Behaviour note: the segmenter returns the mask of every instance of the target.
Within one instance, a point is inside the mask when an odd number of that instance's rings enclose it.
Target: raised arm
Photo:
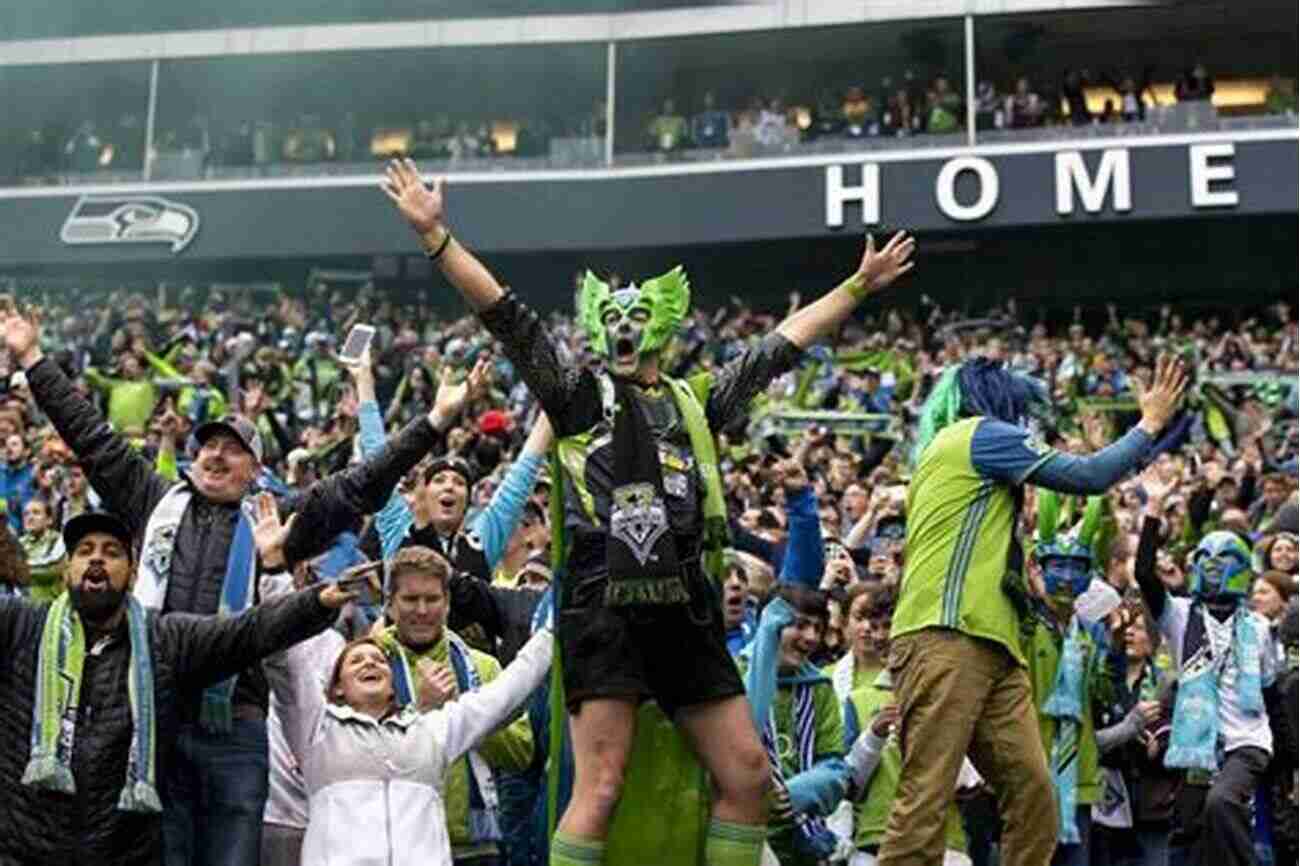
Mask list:
[[[435,179],[431,188],[426,187],[413,160],[391,160],[381,185],[383,190],[419,236],[425,251],[475,312],[482,312],[497,303],[506,292],[483,264],[452,237],[445,224],[441,179]]]
[[[474,518],[470,526],[482,542],[489,569],[495,570],[510,538],[519,522],[553,438],[552,428],[546,414],[541,412],[520,453],[494,493],[487,507]]]
[[[825,551],[817,509],[817,500],[804,468],[808,448],[800,446],[794,458],[782,464],[780,470],[783,476],[788,524],[788,537],[786,553],[780,572],[780,582],[797,584],[812,588],[817,587],[825,570]]]
[[[879,251],[875,250],[874,239],[869,233],[859,266],[855,273],[816,301],[794,313],[777,326],[776,332],[802,350],[834,331],[864,299],[883,290],[901,275],[912,269],[914,262],[909,260],[915,248],[915,239],[900,231]]]
[[[11,308],[3,312],[3,328],[6,345],[25,371],[36,403],[77,457],[91,485],[102,498],[107,508],[123,520],[137,539],[143,533],[145,520],[171,485],[153,471],[153,465],[113,430],[97,409],[76,390],[54,361],[44,357],[40,348],[38,320],[25,318]]]
[[[431,188],[426,187],[412,160],[391,161],[381,187],[420,239],[426,254],[478,315],[487,329],[498,339],[518,373],[544,407],[558,431],[564,436],[587,428],[586,417],[570,419],[570,408],[584,378],[581,372],[562,363],[537,314],[501,286],[483,264],[451,235],[446,226],[441,180],[436,180]],[[584,392],[592,398],[576,407],[579,411],[590,410],[592,423],[598,413],[594,382],[588,374]]]
[[[1155,382],[1148,390],[1134,382],[1142,412],[1142,420],[1117,441],[1088,456],[1076,456],[1033,444],[1028,429],[987,417],[981,422],[972,439],[971,456],[975,469],[983,476],[1014,485],[1029,483],[1064,493],[1093,495],[1104,492],[1152,456],[1151,445],[1176,412],[1187,381],[1180,361],[1169,355],[1159,360]]]
[[[442,725],[444,767],[461,757],[492,731],[499,727],[519,709],[542,682],[550,669],[555,639],[549,628],[543,628],[534,634],[515,658],[496,679],[477,690],[465,693],[432,716],[432,723]]]
[[[304,493],[285,504],[300,516],[285,547],[290,564],[304,560],[322,551],[338,533],[348,528],[358,517],[378,511],[387,503],[398,483],[428,452],[441,447],[443,433],[455,420],[446,418],[436,406],[429,414],[412,422],[377,453],[359,465],[316,482]]]
[[[1147,499],[1144,510],[1133,570],[1140,591],[1153,620],[1157,623],[1161,621],[1168,598],[1167,590],[1159,579],[1157,572],[1157,554],[1160,538],[1160,519],[1163,513],[1166,499],[1172,487],[1161,479],[1154,471],[1154,467],[1145,473],[1142,480]]]
[[[369,348],[356,364],[345,364],[357,385],[359,405],[358,410],[362,457],[368,459],[381,452],[385,444],[386,436],[375,395],[373,374],[369,362]],[[434,426],[440,431],[449,428],[460,415],[467,400],[481,390],[486,380],[488,365],[486,361],[479,361],[463,384],[452,385],[449,378],[450,368],[444,368],[442,380],[431,416]],[[381,546],[380,557],[386,559],[396,550],[412,519],[410,508],[400,494],[393,492],[375,518],[375,527]],[[436,449],[440,454],[443,442],[438,441]]]
[[[738,415],[745,412],[751,400],[775,378],[792,368],[804,350],[820,339],[832,333],[866,297],[881,291],[914,265],[909,259],[915,247],[914,239],[899,231],[881,251],[876,252],[873,239],[869,236],[859,267],[854,274],[813,303],[796,311],[779,324],[775,331],[722,369],[717,376],[710,391],[707,409],[709,420],[714,429],[720,429]]]

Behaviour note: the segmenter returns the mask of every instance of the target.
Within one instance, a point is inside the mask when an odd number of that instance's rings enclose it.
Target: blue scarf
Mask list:
[[[469,766],[469,806],[470,838],[475,842],[498,842],[502,840],[498,802],[490,769],[475,749],[467,755]],[[458,636],[447,630],[448,658],[457,681],[458,691],[462,693],[477,690],[481,684],[481,679],[469,655],[469,649]],[[395,692],[400,706],[411,706],[416,702],[417,696],[406,654],[394,640],[394,647],[389,655]],[[486,797],[484,787],[492,786]]]
[[[837,840],[823,818],[794,812],[790,807],[790,799],[782,771],[782,763],[777,746],[777,729],[774,708],[762,730],[762,740],[768,755],[778,806],[772,817],[774,822],[786,821],[795,824],[795,846],[799,852],[820,860],[828,857],[835,851]],[[795,744],[798,754],[800,772],[813,768],[816,758],[816,720],[813,682],[798,681],[793,686],[793,704]]]
[[[1229,663],[1229,653],[1222,653],[1216,659],[1204,618],[1211,615],[1199,600],[1190,610],[1169,747],[1165,757],[1165,767],[1215,771],[1219,768],[1220,700],[1220,680]],[[1244,712],[1258,714],[1264,711],[1261,670],[1261,649],[1251,613],[1243,602],[1231,618],[1232,636],[1231,656],[1235,659],[1237,672],[1236,683],[1238,701]]]
[[[1057,841],[1061,844],[1080,844],[1076,815],[1080,733],[1084,709],[1084,676],[1088,653],[1088,643],[1082,635],[1078,617],[1074,615],[1062,646],[1052,691],[1043,707],[1043,713],[1056,719],[1056,730],[1051,749],[1051,768],[1058,809],[1058,826]]]

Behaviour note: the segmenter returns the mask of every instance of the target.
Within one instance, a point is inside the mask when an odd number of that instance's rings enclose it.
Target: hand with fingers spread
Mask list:
[[[413,160],[407,159],[394,159],[388,165],[381,186],[384,192],[427,246],[441,244],[446,232],[444,221],[444,208],[441,179],[435,179],[431,187],[426,186]]]
[[[268,570],[278,570],[286,567],[287,563],[284,553],[284,546],[297,515],[291,515],[287,521],[281,522],[278,504],[270,493],[263,492],[254,499],[254,508],[256,519],[253,530],[254,540],[264,568]]]
[[[1178,410],[1187,382],[1187,376],[1180,358],[1166,354],[1159,358],[1153,380],[1149,388],[1135,381],[1134,386],[1142,414],[1139,426],[1152,437],[1157,436]]]
[[[1166,481],[1157,468],[1153,466],[1144,471],[1141,477],[1141,483],[1147,497],[1147,513],[1155,517],[1162,516],[1165,502],[1175,485]]]
[[[855,276],[864,294],[872,294],[881,291],[915,266],[911,256],[915,249],[916,243],[914,238],[903,231],[899,231],[877,252],[873,235],[868,234],[866,244],[860,264]]]
[[[5,343],[15,361],[24,369],[28,369],[41,360],[43,356],[40,346],[40,319],[39,310],[31,308],[26,316],[21,313],[12,297],[5,297],[1,311]]]
[[[459,383],[452,383],[453,369],[449,366],[444,366],[435,400],[435,404],[428,416],[430,424],[439,430],[444,432],[453,425],[464,409],[472,393],[482,393],[491,365],[488,359],[480,358],[465,379]]]

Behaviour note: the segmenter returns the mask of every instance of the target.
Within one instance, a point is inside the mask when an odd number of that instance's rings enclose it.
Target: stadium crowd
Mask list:
[[[228,290],[20,299],[4,323],[1,491],[9,523],[0,586],[0,637],[13,668],[0,673],[1,862],[168,863],[364,863],[381,835],[392,852],[446,850],[462,866],[547,862],[548,770],[557,761],[544,682],[553,651],[545,619],[559,499],[552,424],[480,317],[438,318],[429,305],[396,303],[367,283],[345,289],[322,280],[268,302]],[[1098,509],[1107,541],[1093,545],[1076,609],[1107,663],[1091,666],[1070,798],[1086,814],[1057,863],[1196,865],[1233,843],[1238,863],[1296,862],[1297,468],[1297,323],[1288,304],[1191,317],[1173,308],[1080,310],[1057,322],[1007,304],[962,312],[901,294],[869,307],[773,381],[715,438],[731,541],[714,611],[746,670],[775,652],[772,754],[796,827],[771,825],[769,845],[787,863],[875,863],[899,781],[898,708],[890,695],[889,627],[907,565],[909,488],[924,406],[949,368],[975,357],[1046,382],[1053,406],[1037,433],[1062,453],[1097,453],[1144,414],[1159,352],[1179,356],[1192,377],[1182,416],[1148,464],[1090,503],[1028,491],[1016,516],[1021,537],[1046,546]],[[1188,597],[1206,538],[1225,534],[1250,582],[1247,601],[1268,637],[1256,650],[1278,674],[1267,689],[1259,784],[1249,805],[1204,797],[1213,773],[1166,769],[1181,657],[1159,608]],[[673,377],[725,370],[804,305],[796,294],[779,314],[740,301],[689,312],[660,364]],[[978,774],[964,768],[945,829],[946,863],[1022,862],[999,847],[998,803]],[[122,597],[129,595],[170,614],[157,621],[127,613],[67,630],[42,625],[106,586]],[[544,320],[565,368],[586,370],[601,362],[579,320],[557,312]],[[82,699],[66,714],[47,652],[78,655]],[[1053,668],[1032,672],[1045,754],[1054,749]],[[339,356],[354,323],[374,325],[373,344],[358,360]],[[1223,814],[1246,809],[1251,829],[1244,841]],[[1055,610],[1042,592],[1028,610]]]
[[[153,154],[189,154],[201,171],[268,165],[355,164],[395,156],[444,161],[451,167],[477,158],[546,156],[553,140],[602,139],[607,128],[604,102],[570,116],[456,117],[443,112],[419,117],[369,117],[350,110],[302,113],[292,117],[219,119],[200,112],[158,130]],[[633,125],[644,128],[643,149],[661,154],[690,149],[721,151],[741,156],[815,141],[890,138],[963,132],[966,124],[966,95],[960,80],[948,71],[907,69],[881,77],[874,86],[863,81],[779,94],[758,92],[725,105],[711,88],[668,95]],[[1140,123],[1158,105],[1209,103],[1215,92],[1215,78],[1201,61],[1179,70],[1062,69],[1058,79],[1019,74],[1004,83],[982,76],[974,89],[976,130]],[[139,112],[125,111],[116,116],[56,118],[46,127],[0,138],[0,176],[21,184],[52,183],[60,173],[130,172],[144,166],[145,128]],[[1295,115],[1297,104],[1294,78],[1273,74],[1258,104],[1229,108],[1233,116],[1249,114]],[[1089,107],[1089,96],[1104,95],[1100,111]],[[1153,85],[1170,85],[1170,94],[1158,97]]]

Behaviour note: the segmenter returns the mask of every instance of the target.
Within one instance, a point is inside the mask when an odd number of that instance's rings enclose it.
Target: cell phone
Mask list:
[[[357,362],[369,347],[377,330],[373,326],[362,324],[356,324],[351,328],[339,357],[346,362]]]
[[[357,593],[357,602],[364,605],[375,605],[380,603],[381,597],[380,576],[382,569],[382,563],[373,562],[349,569],[340,578],[337,583],[340,589]]]

